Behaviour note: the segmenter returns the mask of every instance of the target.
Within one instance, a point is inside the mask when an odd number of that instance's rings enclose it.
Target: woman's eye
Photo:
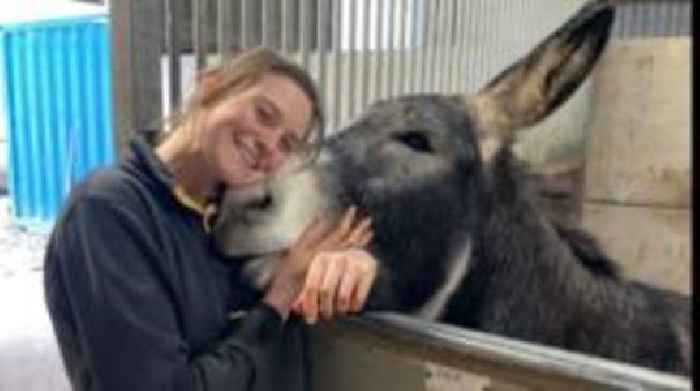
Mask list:
[[[269,114],[265,109],[260,106],[259,105],[256,109],[257,115],[259,119],[263,122],[268,122],[269,120]]]
[[[275,114],[270,108],[268,108],[261,104],[256,106],[256,114],[260,122],[268,126],[276,125],[276,121]]]

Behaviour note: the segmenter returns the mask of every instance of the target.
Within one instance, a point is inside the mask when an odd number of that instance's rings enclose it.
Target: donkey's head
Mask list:
[[[595,64],[608,41],[614,13],[608,1],[595,1],[586,5],[524,57],[510,66],[474,95],[419,95],[399,97],[375,103],[358,120],[326,142],[319,162],[305,171],[273,181],[245,196],[232,189],[225,198],[216,231],[219,246],[229,255],[260,254],[276,251],[291,243],[319,210],[327,209],[334,213],[342,206],[356,204],[374,216],[375,242],[372,249],[389,262],[413,254],[440,260],[456,249],[451,245],[477,221],[486,193],[488,171],[495,151],[508,152],[515,132],[538,123],[558,108],[580,86]]]

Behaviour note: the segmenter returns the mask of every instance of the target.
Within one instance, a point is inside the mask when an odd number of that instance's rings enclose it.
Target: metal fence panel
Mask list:
[[[114,156],[112,128],[110,58],[107,17],[82,17],[55,21],[35,22],[1,27],[0,32],[4,95],[8,114],[9,183],[13,220],[23,225],[48,227],[56,216],[72,185],[83,178],[95,168],[113,162]]]

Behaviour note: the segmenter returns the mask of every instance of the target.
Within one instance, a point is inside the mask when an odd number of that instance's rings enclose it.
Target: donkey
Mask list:
[[[301,170],[245,190],[226,191],[214,229],[215,243],[226,256],[251,258],[245,266],[253,284],[263,290],[274,270],[278,253],[292,243],[315,215],[322,211],[333,216],[353,204],[373,217],[374,239],[368,248],[382,264],[367,305],[367,310],[391,310],[477,330],[614,359],[687,376],[691,369],[689,297],[623,278],[592,237],[577,227],[563,226],[541,210],[526,167],[513,153],[514,131],[534,125],[556,110],[583,82],[607,45],[615,11],[607,1],[594,1],[587,4],[525,56],[498,75],[474,96],[412,95],[376,102],[356,121],[324,142],[318,161]]]

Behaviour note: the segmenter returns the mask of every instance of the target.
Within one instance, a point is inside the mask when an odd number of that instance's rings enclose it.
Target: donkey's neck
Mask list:
[[[461,298],[450,304],[444,319],[449,322],[457,321],[465,326],[480,328],[485,323],[496,323],[496,319],[512,324],[511,313],[520,311],[536,313],[541,312],[543,305],[556,297],[556,305],[586,305],[578,302],[577,293],[598,284],[591,272],[578,259],[566,241],[562,240],[556,228],[536,205],[534,195],[530,193],[522,170],[516,165],[507,151],[503,151],[492,163],[489,174],[486,178],[485,217],[476,232],[471,267],[468,275],[455,297]],[[545,311],[554,314],[557,309]],[[525,317],[531,322],[533,317]]]

